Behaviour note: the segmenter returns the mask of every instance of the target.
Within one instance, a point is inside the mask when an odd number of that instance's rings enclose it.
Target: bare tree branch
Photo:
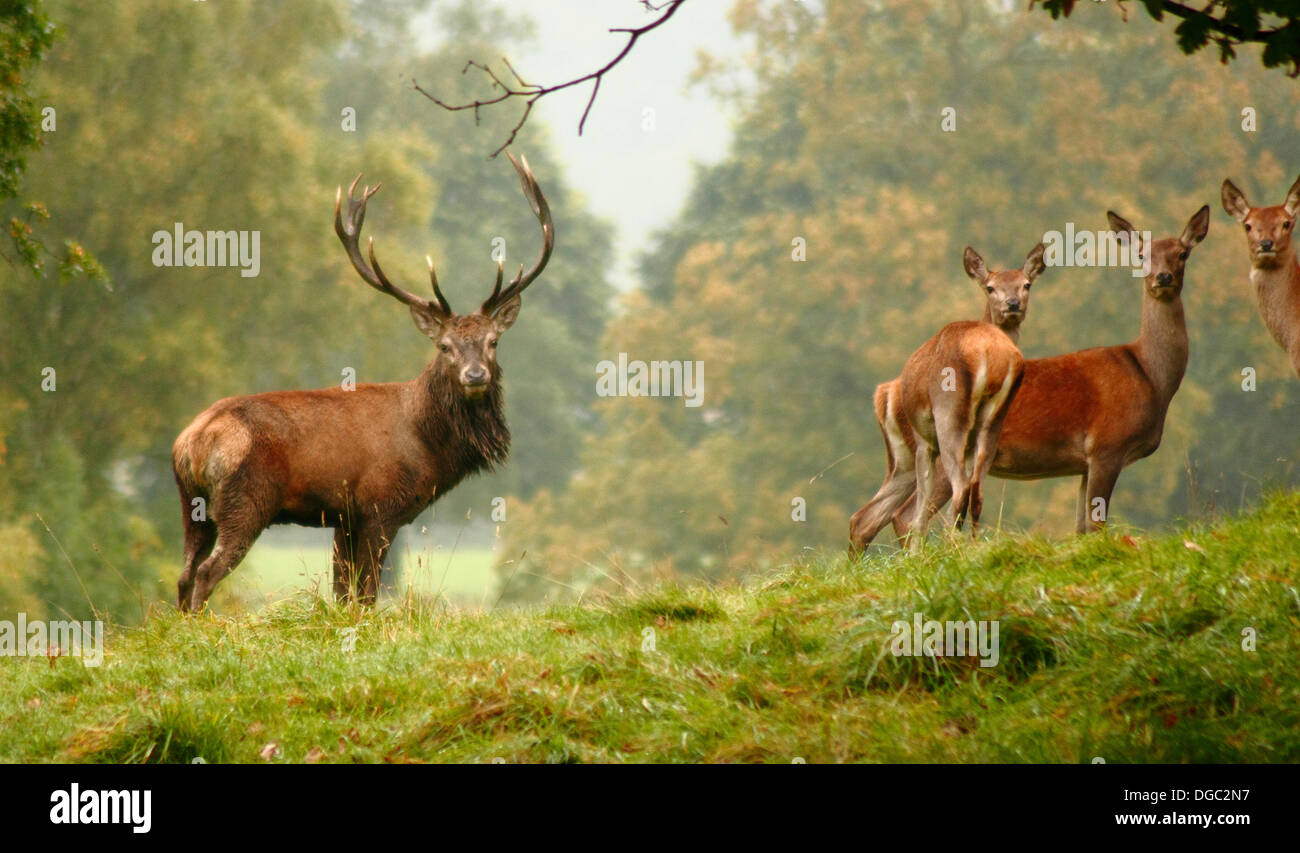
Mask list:
[[[465,74],[472,68],[480,70],[490,79],[493,90],[500,89],[500,94],[463,104],[449,104],[424,89],[413,79],[414,89],[439,106],[449,111],[473,110],[478,125],[480,117],[480,109],[516,98],[524,98],[525,106],[518,121],[511,130],[505,142],[491,153],[490,158],[494,158],[514,141],[527,120],[535,103],[546,95],[589,82],[593,83],[591,93],[578,124],[578,136],[582,133],[604,77],[628,55],[640,37],[666,23],[687,0],[666,0],[658,4],[645,0],[640,0],[642,6],[651,13],[663,13],[645,26],[630,28],[610,28],[610,33],[625,33],[629,39],[616,56],[599,69],[577,78],[549,86],[527,83],[504,56],[502,60],[517,84],[507,84],[487,64],[468,60],[460,73]]]

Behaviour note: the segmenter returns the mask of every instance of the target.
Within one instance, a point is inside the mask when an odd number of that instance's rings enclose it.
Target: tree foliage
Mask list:
[[[1179,21],[1174,31],[1177,46],[1188,55],[1213,44],[1225,65],[1237,57],[1237,48],[1245,44],[1261,44],[1261,62],[1266,68],[1285,67],[1290,77],[1300,76],[1300,0],[1211,0],[1207,3],[1190,4],[1168,0],[1130,0],[1142,7],[1153,20],[1162,21],[1168,16]],[[1079,0],[1031,0],[1031,8],[1039,4],[1054,18],[1069,17]],[[1129,13],[1124,0],[1114,2],[1126,20]]]

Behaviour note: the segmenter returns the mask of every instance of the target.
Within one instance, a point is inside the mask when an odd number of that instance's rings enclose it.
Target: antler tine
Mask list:
[[[376,259],[372,237],[368,246],[369,267],[361,253],[358,243],[361,227],[364,221],[367,201],[381,188],[382,184],[378,184],[374,187],[365,186],[359,199],[355,197],[355,189],[361,178],[359,174],[349,186],[347,222],[343,219],[342,208],[343,195],[341,185],[336,192],[335,221],[335,232],[344,246],[350,262],[363,280],[376,289],[386,293],[412,307],[435,314],[451,315],[450,308],[434,287],[440,301],[436,305],[391,283],[386,277]]]
[[[493,291],[484,304],[485,306],[494,304],[499,297],[503,281],[503,259],[498,259],[497,266],[496,278]]]
[[[433,262],[430,255],[426,255],[426,260],[428,265],[432,289],[435,295],[436,300],[449,317],[452,313],[448,300],[445,297],[440,288]]]
[[[523,267],[504,290],[497,288],[480,309],[481,313],[489,315],[506,302],[517,296],[538,277],[547,264],[554,247],[554,226],[548,204],[525,159],[521,154],[522,165],[507,148],[506,154],[519,175],[521,186],[533,212],[541,224],[543,235],[543,246],[535,264],[525,272]]]

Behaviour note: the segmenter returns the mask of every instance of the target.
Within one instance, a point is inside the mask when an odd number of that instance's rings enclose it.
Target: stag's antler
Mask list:
[[[336,194],[335,231],[345,248],[350,261],[362,278],[373,287],[392,296],[405,304],[434,316],[446,318],[452,316],[451,308],[440,289],[431,259],[429,259],[430,279],[437,303],[431,302],[391,283],[384,274],[376,258],[371,237],[368,248],[369,266],[362,255],[358,243],[361,227],[364,222],[367,201],[383,184],[373,187],[365,186],[361,198],[354,197],[354,190],[361,177],[360,173],[349,187],[347,219],[345,223],[341,212],[342,192],[341,186]]]
[[[554,228],[548,204],[524,157],[521,154],[522,165],[507,149],[506,153],[520,177],[522,189],[542,227],[543,243],[541,253],[531,268],[525,273],[523,266],[506,287],[502,290],[503,266],[499,261],[495,286],[492,293],[479,309],[481,314],[491,316],[505,304],[521,294],[540,274],[548,262],[554,246]]]

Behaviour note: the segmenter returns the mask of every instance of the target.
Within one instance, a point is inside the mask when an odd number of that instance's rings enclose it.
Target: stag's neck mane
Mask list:
[[[432,363],[415,382],[417,431],[430,450],[443,461],[441,478],[450,482],[439,483],[441,490],[446,491],[462,478],[484,470],[490,470],[507,459],[510,443],[510,433],[503,414],[503,396],[500,384],[501,371],[498,365],[488,390],[477,399],[468,399],[443,370],[435,370]]]

